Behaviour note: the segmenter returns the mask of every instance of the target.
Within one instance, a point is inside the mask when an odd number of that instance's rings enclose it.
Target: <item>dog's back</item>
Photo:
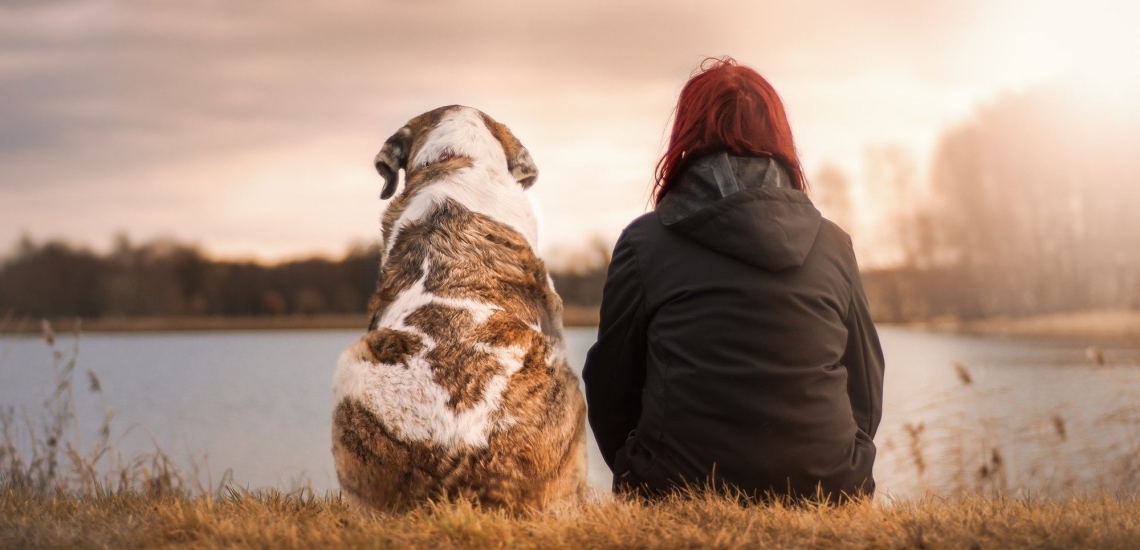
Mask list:
[[[507,163],[456,154],[453,148],[408,174],[405,192],[391,204],[384,218],[385,248],[380,284],[372,303],[373,319],[368,335],[342,353],[333,384],[337,402],[333,422],[333,453],[343,493],[358,502],[382,509],[397,509],[431,498],[474,497],[484,504],[514,509],[542,508],[575,498],[584,488],[585,462],[584,404],[576,378],[566,361],[561,322],[561,304],[533,247],[533,236],[524,234],[516,220],[534,219],[527,203],[517,202],[522,190],[500,180],[513,175]],[[418,146],[421,152],[431,146],[430,138]],[[507,209],[506,216],[497,216],[494,208]]]

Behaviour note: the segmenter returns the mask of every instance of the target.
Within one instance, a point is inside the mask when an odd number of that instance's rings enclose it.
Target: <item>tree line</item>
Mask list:
[[[11,256],[0,264],[0,315],[44,317],[242,316],[336,314],[365,313],[367,303],[376,286],[380,256],[378,245],[355,245],[340,259],[313,258],[268,265],[254,262],[213,259],[193,245],[166,240],[135,244],[121,236],[110,253],[101,254],[60,241],[37,243],[26,237],[19,242]],[[591,265],[576,265],[552,275],[566,303],[591,308],[600,303],[600,291],[608,256]]]

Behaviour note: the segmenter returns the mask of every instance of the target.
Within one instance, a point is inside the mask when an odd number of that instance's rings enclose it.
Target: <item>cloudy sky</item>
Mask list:
[[[645,208],[653,169],[679,88],[703,56],[729,54],[762,72],[784,96],[808,176],[828,161],[852,176],[860,216],[853,229],[863,249],[873,248],[878,207],[872,199],[875,182],[864,181],[862,159],[868,147],[894,144],[910,149],[922,170],[940,133],[998,95],[1060,80],[1079,79],[1106,88],[1135,83],[1138,9],[1134,2],[973,1],[617,2],[406,1],[310,2],[201,0],[195,2],[2,0],[0,4],[0,254],[22,236],[66,239],[104,249],[118,231],[139,241],[162,236],[197,242],[216,255],[274,260],[310,254],[340,255],[350,242],[375,239],[382,204],[371,159],[384,139],[415,114],[453,102],[478,107],[515,130],[542,171],[534,191],[543,215],[543,253],[555,257],[597,235],[608,240]]]

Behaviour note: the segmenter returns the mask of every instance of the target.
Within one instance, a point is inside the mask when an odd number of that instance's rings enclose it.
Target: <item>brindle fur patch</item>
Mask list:
[[[486,387],[491,378],[503,372],[504,368],[492,354],[474,347],[475,341],[468,338],[476,326],[470,312],[462,309],[436,304],[432,304],[421,307],[406,317],[405,323],[422,330],[437,343],[425,356],[432,368],[435,382],[446,390],[451,397],[447,404],[454,412],[459,413],[475,405],[484,398]]]
[[[383,328],[378,330],[371,331],[364,337],[371,355],[368,359],[372,363],[392,365],[404,363],[410,358],[418,353],[425,347],[419,336],[403,331],[395,330],[388,328]]]
[[[447,297],[472,299],[497,305],[515,314],[527,324],[538,325],[545,305],[548,288],[544,263],[534,253],[523,236],[486,216],[472,212],[454,201],[446,201],[419,223],[410,224],[402,231],[422,235],[415,241],[425,240],[433,268],[425,281],[425,289],[433,294]]]

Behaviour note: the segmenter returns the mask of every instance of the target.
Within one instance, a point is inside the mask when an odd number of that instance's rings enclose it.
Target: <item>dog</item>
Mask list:
[[[563,336],[562,305],[542,260],[536,254],[537,218],[526,193],[539,175],[529,153],[507,127],[471,107],[447,106],[416,116],[386,141],[374,161],[384,181],[381,199],[395,195],[401,168],[405,173],[403,191],[390,203],[382,218],[382,249],[378,287],[368,306],[372,317],[366,335],[341,353],[334,376],[333,455],[342,494],[355,505],[386,511],[402,510],[431,499],[473,499],[485,506],[516,511],[545,509],[578,501],[585,492],[585,405],[576,376],[568,364]]]

